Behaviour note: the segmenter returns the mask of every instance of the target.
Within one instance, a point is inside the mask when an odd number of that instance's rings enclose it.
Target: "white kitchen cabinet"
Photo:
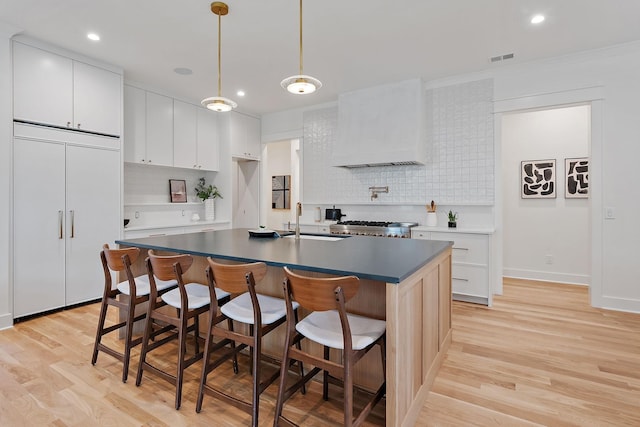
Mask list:
[[[241,113],[231,112],[230,118],[230,136],[232,157],[240,159],[259,160],[261,155],[261,124],[259,119]]]
[[[121,98],[122,78],[120,74],[75,60],[35,47],[18,42],[13,42],[14,91],[14,119],[21,121],[46,124],[64,128],[70,128],[110,135],[118,136],[121,132],[121,115],[122,107]]]
[[[43,140],[41,132],[28,136],[30,127],[23,127],[14,141],[14,317],[20,317],[99,298],[102,292],[104,278],[98,255],[103,243],[112,244],[119,236],[121,218],[120,211],[120,152],[115,149],[105,149],[108,143],[85,146],[60,142],[68,132],[48,129],[51,138]]]
[[[124,139],[123,148],[124,152],[123,157],[125,162],[146,164],[146,91],[129,85],[124,85]]]
[[[189,168],[197,168],[198,164],[197,155],[197,107],[192,104],[174,100],[173,105],[173,138],[174,142],[173,147],[173,165],[176,167]]]
[[[219,139],[216,113],[178,100],[174,100],[174,151],[173,158],[174,166],[178,167],[210,171],[217,171],[219,167]]]
[[[452,286],[453,298],[458,300],[491,305],[492,297],[490,284],[491,242],[491,234],[479,233],[469,233],[438,231],[428,231],[414,228],[411,232],[411,237],[415,239],[453,241],[452,254]]]
[[[174,120],[173,99],[162,95],[157,94],[129,85],[124,85],[124,162],[163,166],[173,166],[174,153],[173,118]]]
[[[219,166],[220,153],[219,146],[219,136],[218,113],[202,108],[197,108],[197,159],[198,169],[213,171],[219,171]]]
[[[65,254],[66,228],[64,217],[66,212],[65,197],[65,145],[26,140],[16,140],[14,147],[14,271],[13,279],[14,318],[61,307],[65,305]]]
[[[148,164],[164,166],[173,166],[173,99],[168,97],[151,92],[146,92],[146,155],[144,162]]]

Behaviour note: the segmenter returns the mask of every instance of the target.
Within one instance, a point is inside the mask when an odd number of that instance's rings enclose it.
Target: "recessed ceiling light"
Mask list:
[[[242,90],[238,90],[237,92],[237,96],[241,97],[245,96],[245,92]]]
[[[194,72],[191,69],[182,67],[179,67],[172,70],[176,73],[182,75],[190,75]]]
[[[540,14],[539,14],[532,17],[530,22],[533,24],[538,24],[542,23],[545,19],[545,16]]]
[[[98,41],[100,40],[100,36],[98,34],[94,33],[88,33],[87,36],[90,40],[94,41]]]

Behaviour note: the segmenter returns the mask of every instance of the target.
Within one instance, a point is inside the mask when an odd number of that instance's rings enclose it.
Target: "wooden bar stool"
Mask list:
[[[344,384],[344,426],[360,426],[385,393],[386,380],[381,385],[354,420],[353,415],[353,370],[355,363],[377,344],[381,350],[383,376],[386,378],[385,335],[386,325],[383,321],[347,313],[345,305],[357,292],[360,280],[354,276],[327,278],[316,278],[300,276],[284,267],[286,277],[284,283],[285,299],[287,307],[287,332],[284,353],[281,364],[280,382],[275,412],[274,426],[283,425],[294,426],[295,424],[282,415],[284,402],[312,377],[323,370],[323,398],[328,401],[328,381]],[[313,369],[288,389],[286,387],[286,374],[291,360],[297,360],[314,365]],[[295,347],[305,338],[322,345],[325,353],[321,357]],[[293,313],[293,299],[303,308],[313,311],[298,323]],[[329,360],[329,348],[342,350],[342,364]],[[342,375],[343,381],[337,380],[338,375]]]
[[[208,258],[209,265],[207,272],[210,289],[221,290],[237,295],[219,308],[223,318],[232,320],[248,326],[248,334],[226,329],[216,325],[217,321],[209,322],[205,346],[205,352],[196,410],[201,411],[204,394],[209,394],[252,415],[252,426],[258,426],[260,394],[275,381],[280,373],[279,369],[275,369],[272,375],[262,380],[261,369],[261,361],[270,359],[262,353],[262,338],[284,322],[286,312],[285,303],[282,299],[256,293],[256,284],[264,278],[267,272],[267,265],[261,262],[231,265],[219,264]],[[251,369],[253,376],[252,399],[251,404],[206,384],[208,374],[225,361],[248,346],[250,351]],[[238,344],[233,345],[212,361],[210,356],[226,342]],[[213,313],[218,313],[212,302],[210,319],[213,319]],[[291,310],[294,316],[298,303],[292,303]],[[220,338],[217,347],[213,342],[213,338]],[[302,364],[299,365],[300,375],[303,376]],[[233,370],[237,374],[237,364]]]
[[[203,357],[203,352],[199,350],[199,320],[199,315],[209,311],[210,301],[210,294],[207,286],[199,283],[184,283],[182,274],[190,268],[194,259],[189,255],[160,256],[155,254],[153,250],[149,250],[146,262],[150,287],[150,298],[136,381],[137,387],[141,383],[143,371],[147,370],[176,385],[175,408],[180,409],[184,370]],[[147,361],[147,353],[177,338],[178,340],[178,350],[177,373],[173,375],[153,365]],[[153,321],[158,321],[169,325],[172,330],[171,334],[156,341],[150,342]],[[158,299],[157,281],[156,277],[161,280],[176,279],[178,287],[164,294]],[[186,339],[189,331],[194,331],[195,343],[195,354],[186,359]],[[221,290],[215,293],[215,300],[228,300],[230,294]],[[177,309],[177,315],[173,316],[161,308],[168,305]],[[193,322],[189,325],[191,318]]]
[[[108,244],[104,244],[100,256],[105,277],[104,288],[92,359],[93,366],[97,361],[98,351],[102,351],[123,362],[122,382],[127,381],[131,349],[142,342],[142,336],[133,340],[133,326],[135,322],[145,318],[146,312],[135,317],[135,310],[138,305],[149,300],[150,289],[148,275],[134,277],[131,270],[131,264],[135,262],[139,256],[140,248],[110,249]],[[109,347],[101,342],[104,335],[118,330],[125,327],[124,348],[123,352]],[[105,325],[108,306],[113,306],[119,309],[125,318],[122,322],[106,327]],[[158,294],[162,294],[178,286],[176,279],[166,281],[157,281]],[[112,283],[112,271],[118,273],[124,272],[128,280],[119,283],[114,287]],[[118,299],[118,295],[124,295],[125,298]]]

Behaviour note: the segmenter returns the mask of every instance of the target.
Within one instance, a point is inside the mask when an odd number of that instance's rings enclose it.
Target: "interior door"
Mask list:
[[[66,306],[98,298],[102,295],[104,277],[99,255],[102,245],[106,243],[113,245],[119,234],[121,220],[120,197],[120,153],[116,151],[76,146],[67,146],[66,160],[67,197],[66,202],[67,226],[66,291]]]
[[[65,228],[64,224],[65,206],[65,145],[59,144],[16,138],[14,142],[14,285],[14,317],[19,317],[65,306],[64,266],[65,262]]]

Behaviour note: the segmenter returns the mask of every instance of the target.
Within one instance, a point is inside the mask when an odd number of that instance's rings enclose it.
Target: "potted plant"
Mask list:
[[[456,212],[454,213],[451,209],[448,213],[448,227],[451,228],[456,228],[457,224],[457,219],[458,213]]]
[[[223,198],[216,186],[210,184],[206,186],[206,182],[204,177],[199,179],[195,191],[198,198],[202,199],[205,205],[205,219],[210,221],[215,219],[214,199],[219,198]]]

